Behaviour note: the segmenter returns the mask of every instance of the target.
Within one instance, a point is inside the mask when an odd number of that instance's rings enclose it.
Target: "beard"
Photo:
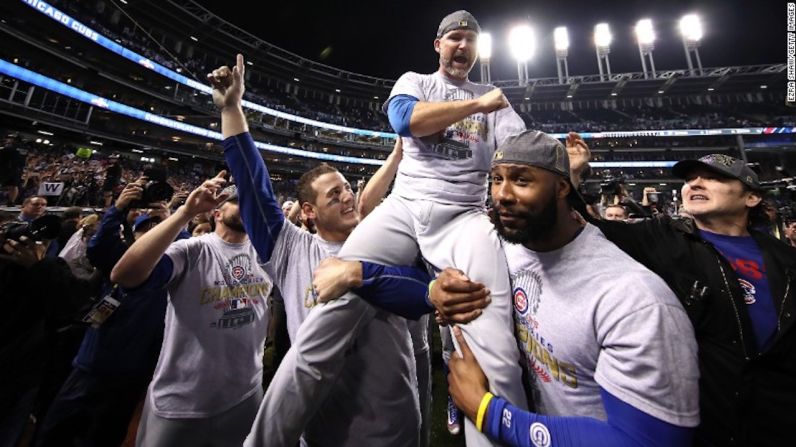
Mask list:
[[[557,200],[555,194],[551,194],[550,199],[546,201],[541,210],[536,213],[529,211],[519,215],[526,223],[520,228],[509,228],[503,225],[501,221],[496,207],[490,210],[490,216],[500,236],[510,243],[523,244],[543,239],[549,236],[552,229],[556,226],[558,214],[557,209]]]
[[[227,227],[236,232],[245,233],[246,231],[239,214],[226,214],[222,216],[222,221]]]
[[[453,65],[453,58],[446,58],[440,54],[439,61],[440,64],[447,73],[451,76],[457,79],[466,79],[474,64],[474,62],[469,64],[468,68],[455,68]]]

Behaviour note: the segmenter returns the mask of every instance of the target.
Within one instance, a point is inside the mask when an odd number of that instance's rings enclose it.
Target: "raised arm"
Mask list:
[[[402,158],[402,138],[399,136],[396,140],[393,151],[382,166],[376,172],[367,183],[359,196],[357,207],[362,219],[369,214],[381,201],[385,195],[396,174]]]
[[[488,113],[508,107],[508,102],[500,89],[496,88],[481,97],[471,100],[440,102],[430,102],[418,101],[415,105],[411,115],[409,129],[414,137],[423,137],[437,133],[475,113]]]
[[[416,73],[405,73],[396,83],[384,109],[394,130],[401,136],[408,137],[423,137],[435,134],[475,113],[490,113],[508,107],[509,103],[500,89],[495,89],[480,97],[472,100],[437,102],[429,102],[425,101],[423,90],[419,85],[423,82]]]
[[[263,262],[267,262],[270,258],[275,244],[285,222],[285,217],[276,198],[266,166],[251,137],[241,103],[245,88],[244,84],[245,66],[243,56],[238,53],[235,68],[222,67],[207,75],[213,87],[213,101],[221,112],[222,133],[225,159],[238,186],[238,195],[241,217],[248,235]]]
[[[126,288],[136,288],[148,280],[171,243],[194,216],[200,213],[209,211],[215,208],[228,197],[226,193],[219,193],[225,182],[223,170],[214,178],[206,181],[189,195],[184,205],[168,218],[146,233],[128,249],[113,269],[111,273],[111,280]]]

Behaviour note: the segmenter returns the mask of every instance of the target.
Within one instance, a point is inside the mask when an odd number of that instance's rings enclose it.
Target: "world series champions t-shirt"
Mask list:
[[[525,124],[518,114],[510,106],[488,114],[480,113],[473,114],[449,126],[440,133],[424,137],[403,137],[403,157],[398,169],[393,192],[402,197],[413,199],[425,199],[443,203],[471,205],[483,205],[486,197],[487,176],[496,147],[507,137],[525,131]],[[477,99],[495,88],[490,85],[478,84],[467,81],[455,81],[437,72],[425,75],[408,71],[397,80],[384,107],[385,113],[391,99],[399,95],[409,95],[423,102],[437,103]]]
[[[776,335],[777,327],[777,320],[776,309],[772,298],[762,252],[752,236],[728,236],[700,230],[700,236],[712,244],[730,263],[738,276],[740,284],[744,294],[744,300],[748,314],[751,320],[759,352],[763,352]]]
[[[600,394],[600,388],[628,404],[660,420],[683,427],[693,427],[699,424],[697,347],[692,325],[679,301],[663,280],[609,242],[597,227],[587,224],[575,239],[560,249],[544,252],[536,252],[518,244],[504,244],[512,281],[516,338],[523,356],[535,411],[546,416],[580,416],[606,420],[607,416]]]
[[[150,397],[154,414],[166,418],[197,418],[210,417],[228,410],[252,395],[262,386],[262,359],[269,318],[267,299],[272,287],[271,279],[259,264],[256,253],[249,240],[242,243],[226,242],[213,232],[206,235],[178,241],[171,244],[165,253],[173,262],[173,273],[166,287],[169,294],[165,320],[164,338],[160,356],[150,387]]]

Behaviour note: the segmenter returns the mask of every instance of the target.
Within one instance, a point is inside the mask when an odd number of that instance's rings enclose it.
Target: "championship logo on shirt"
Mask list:
[[[527,270],[513,274],[511,279],[514,289],[514,298],[516,310],[524,317],[530,309],[530,315],[535,316],[541,303],[542,285],[541,277],[535,272]]]
[[[743,279],[739,278],[739,282],[744,293],[744,300],[745,304],[750,305],[756,302],[755,294],[756,296],[756,290],[753,284]]]
[[[515,288],[514,293],[514,305],[517,312],[524,316],[527,314],[528,308],[528,300],[525,291],[520,288]]]
[[[227,271],[234,281],[238,282],[245,278],[247,274],[250,269],[250,258],[246,255],[242,254],[231,258],[227,265]]]

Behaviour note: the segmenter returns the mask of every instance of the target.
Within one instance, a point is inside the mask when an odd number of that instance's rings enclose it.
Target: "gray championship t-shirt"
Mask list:
[[[150,387],[150,398],[154,413],[164,418],[203,418],[222,413],[251,396],[262,384],[262,358],[269,317],[266,300],[272,289],[272,281],[257,262],[256,252],[249,241],[239,244],[227,243],[214,233],[199,237],[176,241],[166,251],[174,266],[172,277],[167,285],[169,296],[166,314],[164,338],[159,360]]]
[[[678,426],[693,427],[699,424],[697,344],[692,326],[681,305],[664,281],[609,242],[598,228],[588,224],[577,237],[563,248],[549,252],[535,252],[517,244],[504,244],[512,279],[516,336],[528,368],[536,411],[541,414],[555,416],[585,416],[605,420],[606,416],[599,392],[599,387],[632,406],[656,418]]]
[[[486,196],[487,176],[495,149],[506,137],[525,131],[525,123],[510,106],[488,114],[476,113],[450,126],[440,134],[419,138],[403,138],[403,155],[392,191],[400,196],[411,199],[424,199],[445,203],[483,206]],[[475,99],[492,90],[493,86],[473,83],[468,81],[454,81],[437,72],[425,76],[414,72],[407,72],[397,80],[385,105],[385,111],[392,98],[398,95],[410,95],[424,102],[444,102]]]
[[[336,256],[342,246],[342,243],[329,242],[296,226],[286,219],[277,239],[270,259],[265,268],[282,294],[286,311],[288,331],[291,342],[294,342],[298,329],[317,302],[314,296],[312,286],[313,271],[320,263],[324,259],[331,256]]]

